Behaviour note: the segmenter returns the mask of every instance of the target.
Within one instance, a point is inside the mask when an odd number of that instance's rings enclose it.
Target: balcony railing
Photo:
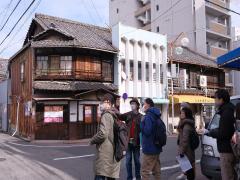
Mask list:
[[[223,8],[229,8],[229,3],[225,2],[221,0],[209,0],[205,2],[207,3],[206,4],[211,7],[213,7],[213,8],[226,13],[229,11]]]
[[[208,29],[219,34],[228,35],[229,35],[230,31],[229,31],[227,26],[223,24],[213,21],[209,21],[208,23],[207,21],[207,29]]]
[[[84,80],[103,81],[112,81],[112,75],[100,72],[88,70],[81,70],[63,69],[40,69],[35,70],[35,79],[73,79]]]
[[[208,55],[209,55],[213,57],[218,57],[228,52],[228,49],[227,48],[223,48],[215,46],[207,46],[207,51]]]

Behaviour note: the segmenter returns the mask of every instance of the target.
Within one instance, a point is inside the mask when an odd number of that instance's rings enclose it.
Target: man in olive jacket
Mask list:
[[[141,121],[142,115],[143,114],[139,113],[140,104],[138,100],[139,99],[133,98],[130,102],[131,107],[131,111],[121,115],[120,119],[126,122],[128,129],[129,138],[128,149],[126,153],[126,160],[127,176],[127,180],[133,180],[132,167],[132,159],[134,159],[135,169],[135,174],[136,180],[140,180],[141,178],[140,170],[141,166],[140,161],[140,123]]]
[[[216,105],[218,108],[218,112],[217,112],[220,116],[219,127],[215,129],[213,129],[206,133],[206,135],[210,136],[217,139],[217,147],[220,154],[220,160],[221,172],[222,180],[234,180],[235,176],[234,165],[234,158],[233,151],[231,145],[231,139],[233,135],[235,130],[234,127],[235,120],[234,115],[234,105],[230,102],[230,98],[229,94],[226,90],[222,89],[219,89],[215,94],[215,101]]]
[[[102,113],[100,125],[96,134],[92,139],[91,138],[90,144],[96,144],[97,151],[96,155],[96,159],[94,164],[95,166],[95,180],[113,180],[117,178],[119,178],[120,168],[120,162],[117,162],[114,157],[114,120],[117,118],[115,113],[114,112],[113,105],[115,102],[113,96],[110,94],[106,94],[103,98],[100,108],[103,113]]]

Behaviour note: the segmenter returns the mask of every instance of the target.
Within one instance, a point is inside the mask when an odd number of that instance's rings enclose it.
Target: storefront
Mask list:
[[[88,138],[92,137],[96,132],[98,124],[100,120],[101,114],[99,107],[100,101],[102,96],[109,91],[105,90],[97,90],[95,91],[86,92],[83,94],[77,94],[75,98],[38,98],[34,98],[33,101],[33,117],[36,121],[35,126],[35,139],[54,140],[70,140]],[[117,97],[117,95],[111,92],[115,97]]]
[[[207,97],[198,95],[174,95],[173,100],[174,98],[174,118],[172,118],[172,106],[170,105],[169,108],[169,120],[173,126],[173,131],[176,132],[179,121],[180,113],[180,107],[181,103],[186,102],[188,102],[189,103],[194,115],[195,119],[195,124],[197,129],[201,129],[205,126],[205,122],[211,117],[213,116],[214,110],[214,99],[212,98]],[[171,105],[172,101],[172,98],[170,95],[170,103]]]

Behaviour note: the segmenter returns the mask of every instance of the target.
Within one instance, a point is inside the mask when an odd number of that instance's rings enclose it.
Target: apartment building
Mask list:
[[[207,54],[212,57],[217,57],[228,52],[231,48],[231,17],[229,12],[227,9],[230,5],[230,0],[184,0],[180,1],[174,0],[133,0],[129,1],[123,0],[110,0],[109,13],[111,27],[121,21],[124,24],[150,31],[168,35],[169,40],[176,38],[181,32],[185,32],[190,41],[189,47],[194,50],[200,53]]]

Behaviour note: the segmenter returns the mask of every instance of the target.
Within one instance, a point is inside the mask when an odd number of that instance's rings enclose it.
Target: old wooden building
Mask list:
[[[210,57],[199,53],[191,49],[187,48],[183,48],[182,54],[178,54],[174,53],[172,57],[168,58],[172,58],[173,62],[176,66],[177,72],[176,71],[177,76],[173,80],[173,88],[169,86],[169,95],[170,103],[172,103],[172,98],[174,102],[174,111],[172,115],[172,105],[169,106],[169,117],[170,123],[172,120],[173,128],[175,131],[178,125],[180,110],[180,103],[187,102],[191,104],[191,107],[195,115],[196,125],[199,129],[203,127],[204,122],[208,121],[212,118],[214,111],[214,96],[217,89],[222,88],[226,88],[231,94],[232,90],[232,84],[228,83],[230,78],[227,75],[222,68],[219,68],[215,60]],[[174,93],[172,95],[172,88]],[[169,67],[169,73],[171,68]],[[170,80],[169,83],[171,85]]]
[[[16,129],[21,136],[32,139],[77,139],[89,137],[95,133],[97,123],[100,117],[99,102],[103,94],[107,92],[115,94],[117,87],[113,84],[114,78],[114,58],[117,51],[111,44],[111,33],[109,29],[81,23],[65,19],[40,14],[36,14],[31,24],[22,48],[16,54],[10,58],[11,98],[11,109],[10,124],[12,129]]]

